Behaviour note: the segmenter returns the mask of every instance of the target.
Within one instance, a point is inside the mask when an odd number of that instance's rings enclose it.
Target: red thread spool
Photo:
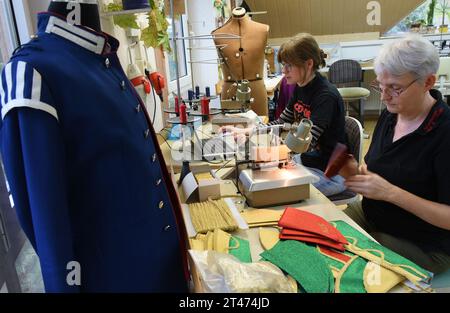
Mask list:
[[[184,102],[180,105],[179,109],[179,113],[180,123],[185,124],[187,123],[187,119],[186,106]]]
[[[179,100],[177,96],[176,96],[174,100],[175,100],[175,111],[177,115],[180,113],[179,102]]]
[[[201,109],[202,115],[209,115],[209,100],[205,97],[204,96],[201,100]]]

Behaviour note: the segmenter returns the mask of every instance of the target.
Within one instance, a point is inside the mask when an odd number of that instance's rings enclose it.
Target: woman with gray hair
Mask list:
[[[366,164],[355,170],[356,175],[347,177],[345,185],[350,189],[363,195],[363,201],[349,205],[345,212],[382,244],[434,273],[442,272],[450,268],[450,110],[439,91],[433,89],[439,64],[439,56],[434,46],[427,40],[419,36],[410,36],[383,46],[375,62],[375,70],[377,78],[373,88],[381,93],[381,100],[387,105],[377,123],[369,150],[365,158]]]

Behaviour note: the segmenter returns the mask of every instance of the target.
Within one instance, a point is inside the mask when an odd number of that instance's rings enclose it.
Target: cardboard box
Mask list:
[[[217,177],[216,178],[208,165],[192,168],[190,173],[186,175],[181,183],[180,187],[182,192],[183,197],[182,201],[186,203],[200,202],[207,201],[209,197],[216,198],[221,197],[220,187],[221,181]],[[207,177],[209,174],[211,178]]]

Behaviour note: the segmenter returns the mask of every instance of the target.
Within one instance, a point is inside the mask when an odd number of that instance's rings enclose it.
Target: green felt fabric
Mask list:
[[[246,240],[238,237],[232,236],[230,240],[229,247],[234,247],[237,245],[236,240],[239,244],[238,248],[234,249],[229,249],[229,254],[234,256],[239,260],[242,262],[247,263],[251,263],[252,261],[249,242]]]
[[[315,246],[310,246],[301,242],[292,240],[280,240],[273,248],[262,253],[261,257],[277,266],[295,279],[301,286],[302,290],[309,293],[328,293],[334,291],[334,279],[330,269],[326,263],[323,256],[317,251]]]
[[[367,264],[367,260],[366,260],[361,257],[358,257],[354,260],[353,260],[344,272],[341,277],[340,282],[339,293],[366,293],[364,285],[364,270]]]

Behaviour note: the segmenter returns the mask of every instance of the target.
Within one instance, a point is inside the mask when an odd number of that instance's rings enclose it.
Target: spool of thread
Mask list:
[[[206,97],[208,97],[209,99],[210,95],[210,88],[208,85],[205,89],[205,93]]]
[[[200,88],[199,86],[195,86],[195,93],[196,99],[199,99],[200,97]]]
[[[179,108],[180,110],[179,105],[179,100],[177,96],[176,95],[174,99],[175,103],[175,111],[178,116],[180,112]]]
[[[208,116],[209,114],[209,101],[206,97],[202,97],[201,102],[201,109],[202,115],[204,115]]]
[[[180,123],[185,124],[187,123],[187,119],[186,106],[184,102],[183,101],[179,108],[179,113]]]

